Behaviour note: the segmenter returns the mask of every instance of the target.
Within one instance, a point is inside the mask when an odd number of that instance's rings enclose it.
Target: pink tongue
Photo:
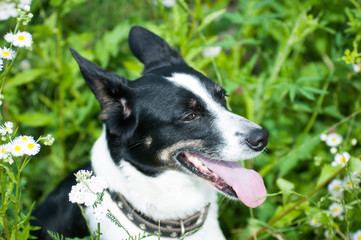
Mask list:
[[[205,165],[225,181],[229,185],[231,186],[236,193],[238,197],[245,205],[249,207],[254,208],[260,205],[265,201],[267,192],[262,178],[256,171],[247,169],[242,166],[237,162],[232,162],[220,161],[212,160],[197,156]]]

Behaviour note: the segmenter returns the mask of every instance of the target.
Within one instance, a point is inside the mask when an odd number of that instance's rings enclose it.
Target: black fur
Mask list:
[[[156,68],[164,66],[168,66],[181,64],[185,64],[183,58],[174,50],[161,38],[153,33],[139,26],[136,26],[131,29],[128,39],[130,48],[133,53],[144,65],[144,74]]]
[[[71,187],[76,184],[74,174],[72,173],[64,180],[56,188],[47,198],[45,202],[41,205],[32,213],[34,220],[31,220],[31,226],[41,226],[40,230],[31,232],[31,235],[38,237],[38,239],[51,239],[47,232],[49,230],[62,234],[63,236],[72,238],[77,237],[84,237],[89,235],[85,220],[82,215],[80,209],[77,204],[70,203],[68,195],[71,191]],[[90,170],[90,164],[81,168]]]

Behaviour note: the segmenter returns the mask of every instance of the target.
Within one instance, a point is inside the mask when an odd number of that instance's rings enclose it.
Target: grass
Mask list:
[[[251,210],[240,204],[220,198],[220,222],[227,239],[290,239],[303,238],[324,239],[325,230],[330,230],[333,239],[347,239],[360,229],[360,183],[361,166],[360,133],[361,91],[360,72],[355,72],[354,67],[360,61],[359,44],[361,37],[361,4],[359,0],[342,1],[334,0],[304,0],[284,1],[254,0],[222,1],[198,0],[191,2],[180,0],[170,8],[145,0],[129,2],[90,0],[63,1],[53,0],[47,3],[39,0],[32,0],[31,11],[34,16],[28,25],[19,24],[14,17],[1,22],[0,31],[3,35],[11,30],[29,31],[33,37],[32,49],[17,49],[16,60],[4,62],[4,69],[0,73],[2,101],[1,112],[3,121],[13,121],[18,129],[16,133],[39,136],[51,133],[56,139],[51,147],[44,146],[39,154],[30,161],[15,179],[16,187],[10,189],[10,172],[19,173],[16,169],[9,168],[9,163],[1,159],[2,199],[2,217],[0,239],[11,235],[9,225],[4,224],[6,218],[9,222],[15,221],[14,212],[19,212],[23,221],[19,227],[20,231],[16,238],[26,237],[25,232],[29,230],[27,219],[34,202],[39,202],[71,171],[87,162],[89,158],[89,148],[100,134],[102,128],[97,116],[100,110],[96,101],[86,86],[69,51],[70,47],[102,66],[130,79],[135,79],[141,75],[142,66],[130,53],[127,43],[127,35],[131,26],[141,25],[162,36],[174,47],[179,50],[190,65],[223,85],[227,91],[229,107],[235,112],[265,127],[271,133],[267,152],[253,161],[247,161],[245,166],[255,168],[263,176],[270,196],[262,206]],[[337,168],[331,166],[335,156],[320,138],[320,134],[336,132],[344,139],[336,149],[338,153],[348,152],[351,157],[346,166]],[[354,171],[358,173],[352,188],[343,185],[343,198],[335,198],[327,187],[332,180],[350,177]],[[222,50],[219,55],[212,57],[202,57],[202,50],[212,46],[220,46]],[[332,217],[329,207],[333,203],[340,203],[344,209],[343,217]],[[20,63],[24,58],[30,62],[30,69],[22,69]],[[321,226],[311,226],[310,221],[316,217]],[[5,206],[5,197],[14,195],[13,199]],[[1,39],[0,47],[10,45]],[[357,141],[356,145],[351,144],[353,139]]]

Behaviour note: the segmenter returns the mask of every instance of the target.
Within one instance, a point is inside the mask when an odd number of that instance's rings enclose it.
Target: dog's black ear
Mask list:
[[[131,30],[128,38],[130,48],[134,55],[143,63],[145,67],[144,72],[150,71],[155,68],[166,66],[181,64],[185,63],[182,57],[173,49],[161,38],[153,33],[143,28],[138,26],[134,26]]]
[[[133,134],[137,124],[135,113],[133,111],[133,107],[131,103],[131,90],[128,85],[128,80],[124,77],[119,76],[112,72],[104,69],[92,62],[86,59],[74,50],[70,49],[71,52],[74,58],[77,62],[81,71],[83,77],[101,105],[102,110],[100,118],[106,125],[110,133],[123,137],[127,139]]]

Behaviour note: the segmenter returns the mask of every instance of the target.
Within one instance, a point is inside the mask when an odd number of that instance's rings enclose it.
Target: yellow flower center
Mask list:
[[[314,220],[314,224],[318,224],[319,222],[316,220]]]
[[[30,143],[29,145],[28,143],[28,148],[31,149],[32,149],[34,148],[34,144]]]
[[[15,146],[14,150],[18,152],[21,151],[21,147],[19,146]]]
[[[4,50],[3,55],[5,56],[9,56],[11,54],[9,52],[5,52]]]
[[[332,138],[332,142],[335,142],[337,139],[338,138]]]
[[[5,154],[5,149],[3,147],[1,150],[1,153]]]
[[[345,163],[346,162],[346,158],[345,157],[341,157],[340,161],[342,162],[340,163]]]
[[[354,185],[352,184],[354,184],[352,180],[348,180],[350,181],[347,181],[347,185],[350,186],[348,187],[352,189]],[[360,238],[360,240],[361,240],[361,239]]]
[[[332,211],[336,213],[340,211],[338,208],[336,208]]]
[[[19,36],[18,39],[19,40],[21,41],[25,40],[25,37],[23,36]]]
[[[29,139],[26,137],[22,137],[21,140],[26,141]]]
[[[336,185],[338,186],[334,186],[334,190],[339,190],[340,188],[340,186]]]
[[[8,131],[8,127],[5,127],[4,130],[5,132]]]
[[[359,63],[358,68],[361,72],[361,64],[360,65]],[[361,240],[361,238],[360,236],[358,240]]]
[[[356,239],[361,240],[361,236],[360,236]]]

